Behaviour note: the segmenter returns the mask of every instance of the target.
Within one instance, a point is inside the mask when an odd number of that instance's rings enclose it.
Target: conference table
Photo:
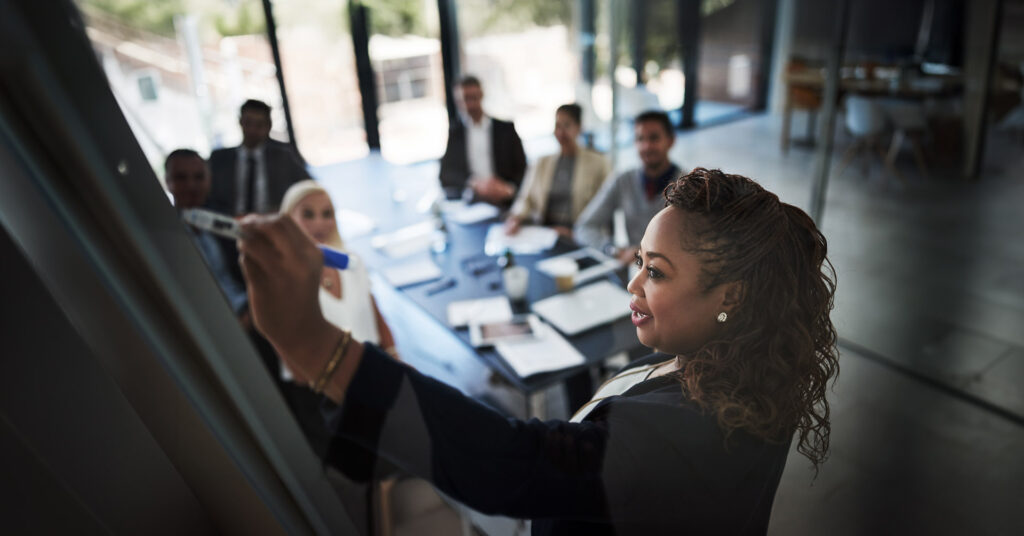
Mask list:
[[[484,254],[484,244],[488,227],[500,221],[497,217],[469,224],[454,223],[446,217],[447,242],[441,252],[425,246],[423,250],[396,260],[374,246],[372,235],[348,241],[347,247],[357,253],[373,273],[377,302],[388,301],[391,324],[415,323],[416,339],[437,340],[437,344],[419,344],[417,350],[402,357],[415,367],[417,363],[440,364],[450,378],[438,378],[456,384],[460,383],[456,354],[471,356],[525,396],[526,415],[530,417],[530,397],[562,382],[588,380],[590,371],[603,363],[605,359],[620,352],[637,351],[640,346],[633,326],[628,316],[565,338],[586,359],[583,364],[564,369],[520,377],[494,348],[472,348],[468,328],[453,328],[448,325],[447,310],[451,302],[505,295],[498,257]],[[515,256],[515,263],[530,269],[529,284],[525,300],[511,303],[514,314],[529,312],[530,304],[558,293],[554,279],[536,270],[535,265],[541,260],[579,248],[570,240],[560,238],[553,248],[540,254]],[[381,272],[398,264],[427,259],[437,264],[445,278],[452,281],[440,286],[437,280],[396,288],[380,276]],[[625,287],[625,269],[581,285],[606,279]],[[446,347],[442,338],[453,337],[462,344],[462,348]],[[406,218],[405,224],[415,223],[415,218]],[[401,353],[408,351],[400,346]]]

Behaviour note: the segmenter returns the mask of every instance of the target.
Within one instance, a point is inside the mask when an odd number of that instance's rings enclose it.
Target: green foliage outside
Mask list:
[[[157,1],[135,0],[78,0],[79,7],[88,15],[100,14],[132,28],[169,37],[175,35],[174,17],[185,12],[184,0],[167,0]]]
[[[122,25],[133,30],[169,37],[175,37],[175,17],[179,15],[192,14],[198,15],[204,33],[225,36],[257,34],[265,33],[266,27],[261,0],[238,0],[234,2],[219,0],[77,0],[77,4],[87,15]]]
[[[570,0],[458,0],[457,5],[459,16],[460,33],[465,36],[472,37],[492,33],[518,32],[533,27],[559,25],[571,26],[572,20],[572,6],[574,2]]]

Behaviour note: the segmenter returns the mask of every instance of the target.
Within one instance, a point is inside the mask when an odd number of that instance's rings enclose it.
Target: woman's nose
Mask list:
[[[634,276],[629,282],[626,288],[630,294],[642,297],[643,295],[642,286],[642,282],[641,280],[644,275],[644,271],[639,269]]]

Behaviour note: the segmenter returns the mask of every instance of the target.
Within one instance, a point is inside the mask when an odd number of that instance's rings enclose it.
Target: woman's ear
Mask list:
[[[730,312],[742,302],[746,293],[745,283],[742,281],[733,281],[723,284],[723,290],[721,307],[723,311]]]

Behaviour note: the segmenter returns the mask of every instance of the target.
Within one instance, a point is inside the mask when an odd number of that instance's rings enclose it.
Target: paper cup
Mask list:
[[[513,266],[505,268],[502,272],[502,277],[506,292],[509,298],[514,301],[520,301],[524,299],[527,293],[529,280],[529,270],[523,266]]]
[[[559,262],[553,263],[549,269],[554,278],[557,290],[561,292],[571,291],[575,285],[575,280],[578,270],[576,263],[570,259],[565,259]]]

